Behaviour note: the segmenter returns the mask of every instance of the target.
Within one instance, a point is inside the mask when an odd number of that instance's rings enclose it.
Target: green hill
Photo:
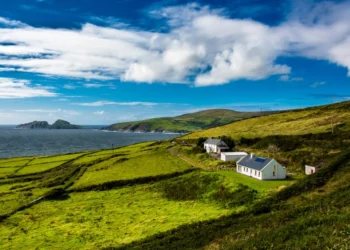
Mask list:
[[[262,156],[272,155],[286,167],[289,177],[285,180],[270,180],[262,181],[234,172],[234,163],[220,161],[211,157],[196,145],[175,143],[169,141],[149,142],[113,149],[43,157],[24,157],[0,160],[0,240],[4,249],[153,249],[316,249],[349,249],[350,226],[350,152],[349,113],[350,101],[336,104],[286,112],[235,122],[231,124],[181,137],[198,143],[200,136],[212,135],[214,130],[219,135],[231,135],[238,149],[257,153]],[[305,164],[315,165],[323,163],[315,174],[307,176],[302,172]],[[271,144],[277,146],[269,150]]]
[[[212,110],[207,110],[194,113],[186,114],[179,116],[175,117],[171,117],[155,118],[141,121],[118,123],[112,125],[104,129],[108,130],[121,131],[144,132],[177,132],[184,133],[196,131],[229,123],[235,121],[268,114],[272,112],[239,112],[231,110],[223,109],[214,109]]]
[[[190,134],[184,137],[186,139],[190,139],[202,137],[208,137],[229,136],[233,138],[238,139],[243,137],[248,138],[256,138],[275,135],[299,135],[313,133],[319,133],[335,131],[350,131],[350,102],[342,102],[335,104],[327,105],[309,108],[297,110],[286,111],[246,120],[240,121]]]

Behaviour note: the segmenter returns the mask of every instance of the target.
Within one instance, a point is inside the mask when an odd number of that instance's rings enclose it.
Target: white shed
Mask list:
[[[306,165],[305,166],[305,173],[306,175],[310,175],[316,172],[317,169],[315,169],[317,168],[312,166]]]
[[[245,152],[222,152],[221,155],[221,160],[224,161],[237,161],[246,156],[248,154]]]
[[[286,169],[280,164],[276,160],[269,158],[258,157],[253,154],[249,154],[241,159],[237,163],[237,172],[257,179],[261,180],[286,179]]]

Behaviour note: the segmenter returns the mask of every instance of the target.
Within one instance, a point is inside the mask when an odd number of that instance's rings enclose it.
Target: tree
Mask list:
[[[198,147],[202,147],[203,149],[204,145],[204,142],[208,139],[205,137],[201,137],[197,139],[197,145]]]
[[[235,147],[235,141],[230,137],[226,136],[222,136],[220,139],[225,142],[230,149],[236,148]]]

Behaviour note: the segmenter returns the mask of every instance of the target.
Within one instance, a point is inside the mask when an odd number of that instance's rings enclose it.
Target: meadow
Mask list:
[[[10,164],[8,168],[14,171],[0,179],[0,240],[6,249],[58,248],[63,249],[96,249],[121,246],[153,235],[173,229],[181,225],[220,217],[236,211],[241,211],[256,201],[257,197],[254,190],[237,182],[230,181],[223,176],[198,169],[168,152],[171,142],[148,142],[115,149],[56,156],[7,160],[2,164]]]
[[[235,162],[222,162],[203,153],[203,138],[197,137],[206,133],[189,135],[176,140],[141,143],[119,148],[53,156],[0,159],[0,236],[1,248],[8,249],[202,249],[349,249],[350,215],[349,205],[350,175],[350,140],[348,132],[346,103],[318,108],[320,112],[315,108],[278,114],[241,121],[248,124],[257,119],[263,119],[258,126],[263,130],[271,120],[283,123],[283,115],[290,123],[294,119],[304,126],[306,120],[321,120],[338,110],[338,121],[334,131],[330,131],[329,123],[319,123],[319,128],[312,124],[313,133],[309,134],[308,128],[291,135],[289,130],[278,135],[269,135],[269,131],[260,131],[262,137],[231,137],[236,148],[276,158],[286,166],[290,178],[279,181],[260,181],[234,172]],[[306,176],[301,172],[306,159],[311,163],[323,162],[320,168],[314,175]],[[186,145],[180,143],[185,139]]]

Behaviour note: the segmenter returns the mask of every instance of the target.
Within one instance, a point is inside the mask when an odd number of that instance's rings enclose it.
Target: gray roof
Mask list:
[[[223,147],[228,147],[226,143],[220,139],[216,139],[210,138],[208,139],[203,143],[207,144],[211,144]]]
[[[248,155],[244,157],[239,161],[237,163],[238,165],[260,171],[269,163],[274,159],[268,158],[258,157],[254,155],[252,158],[250,154],[248,154]]]

